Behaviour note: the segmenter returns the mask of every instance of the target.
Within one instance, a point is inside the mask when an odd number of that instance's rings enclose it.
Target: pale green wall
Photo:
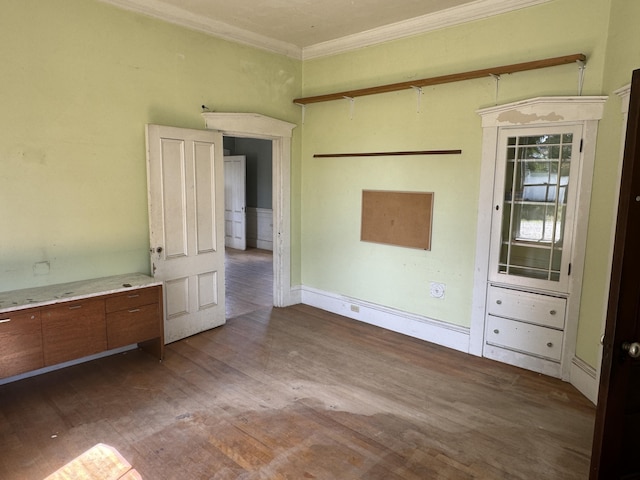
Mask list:
[[[624,0],[559,0],[493,18],[335,56],[302,62],[224,41],[89,0],[5,0],[0,18],[0,57],[2,64],[0,127],[0,291],[10,289],[148,269],[148,236],[144,139],[144,123],[158,123],[203,129],[199,106],[204,104],[217,110],[256,112],[300,124],[300,108],[290,103],[293,98],[581,52],[588,56],[584,94],[610,95],[599,133],[577,354],[594,367],[597,362],[599,336],[606,303],[606,282],[612,233],[621,129],[620,102],[611,92],[629,82],[631,70],[640,66],[639,2]],[[577,68],[571,65],[503,76],[497,100],[492,78],[425,88],[419,114],[415,94],[411,90],[357,99],[352,117],[346,100],[313,105],[306,108],[305,125],[294,130],[292,161],[292,283],[337,293],[469,327],[473,276],[481,138],[479,108],[541,95],[574,95],[577,91]],[[434,191],[433,249],[428,252],[359,242],[361,189]],[[340,159],[312,159],[314,153],[431,149],[462,148],[461,156]],[[431,280],[448,284],[445,300],[429,299],[428,287]],[[50,274],[35,274],[35,263],[50,261]]]
[[[2,64],[0,95],[0,215],[3,224],[0,239],[0,291],[134,271],[149,272],[144,124],[153,123],[204,129],[200,106],[204,104],[219,111],[257,112],[295,123],[300,121],[300,110],[290,102],[301,92],[301,61],[224,41],[90,0],[4,0],[0,17],[0,57]],[[300,282],[299,222],[293,217],[292,256],[294,282]],[[299,215],[299,166],[293,165],[292,193],[293,215]],[[34,263],[50,262],[50,272],[43,276],[34,271]],[[294,130],[293,159],[299,158],[300,132]]]
[[[619,188],[619,161],[621,153],[622,126],[621,99],[613,92],[630,83],[633,70],[640,68],[640,30],[637,26],[640,19],[640,2],[624,0],[612,0],[604,77],[603,93],[609,96],[603,119],[600,123],[595,171],[595,180],[592,193],[591,209],[580,321],[578,334],[577,355],[595,367],[598,361],[599,340],[603,330],[603,324],[606,313],[608,286],[608,273],[611,261],[611,238],[615,225],[615,218],[617,213],[616,194]]]
[[[302,280],[304,285],[391,307],[466,327],[470,326],[481,152],[481,123],[475,110],[496,104],[494,80],[488,78],[425,88],[421,112],[416,114],[416,95],[412,90],[357,98],[352,120],[347,100],[309,105],[306,110],[303,138]],[[601,95],[610,4],[601,0],[559,0],[500,16],[352,52],[304,62],[303,92],[306,96],[422,78],[575,53],[587,54],[588,64],[583,94]],[[359,242],[361,190],[367,189],[434,191],[435,197],[432,250],[424,251]],[[497,104],[543,95],[577,95],[578,70],[576,64],[502,76]],[[386,151],[459,148],[464,152],[459,156],[313,159],[313,153]],[[445,300],[429,298],[429,283],[434,281],[446,283]],[[602,276],[602,265],[592,274]]]

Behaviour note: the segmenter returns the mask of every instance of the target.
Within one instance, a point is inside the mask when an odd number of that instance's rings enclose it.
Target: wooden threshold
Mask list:
[[[499,66],[483,69],[415,80],[347,91],[294,99],[293,103],[304,105],[342,99],[390,92],[413,88],[417,88],[460,81],[520,72],[586,61],[586,56],[581,54],[568,55],[521,63]]]

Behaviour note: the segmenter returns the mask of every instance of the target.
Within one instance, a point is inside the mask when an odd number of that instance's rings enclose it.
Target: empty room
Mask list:
[[[92,0],[5,0],[0,18],[0,220],[0,479],[115,479],[639,479],[640,378],[639,259],[634,250],[640,221],[640,168],[635,168],[640,127],[640,3],[626,0],[356,0],[352,1]]]

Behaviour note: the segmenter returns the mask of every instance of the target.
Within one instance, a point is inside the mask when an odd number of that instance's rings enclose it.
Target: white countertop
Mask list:
[[[124,291],[136,288],[155,286],[163,283],[147,275],[134,273],[86,280],[10,291],[0,292],[0,314],[27,308],[54,304],[66,301],[70,301]]]

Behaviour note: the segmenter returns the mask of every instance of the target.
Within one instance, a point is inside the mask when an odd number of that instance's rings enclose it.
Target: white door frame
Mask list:
[[[206,128],[219,131],[224,135],[237,137],[267,139],[272,141],[273,185],[273,218],[274,222],[273,235],[273,302],[275,307],[284,307],[296,303],[291,290],[291,251],[290,200],[291,183],[290,179],[291,163],[291,143],[292,131],[297,125],[288,122],[254,113],[206,112],[202,114],[205,121]]]

